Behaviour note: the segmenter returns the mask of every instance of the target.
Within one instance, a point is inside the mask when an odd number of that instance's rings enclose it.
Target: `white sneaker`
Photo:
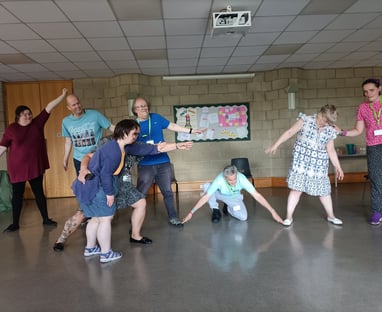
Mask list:
[[[335,217],[333,218],[329,218],[328,216],[327,221],[335,225],[342,225],[343,223],[343,221]]]
[[[291,226],[293,222],[293,219],[286,219],[283,221],[283,225],[286,226]]]

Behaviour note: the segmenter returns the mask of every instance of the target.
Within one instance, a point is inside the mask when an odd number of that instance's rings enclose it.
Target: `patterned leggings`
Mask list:
[[[382,213],[382,168],[381,164],[382,154],[382,144],[378,145],[372,146],[367,146],[367,157],[368,173],[370,181],[371,208],[373,212],[378,212]]]

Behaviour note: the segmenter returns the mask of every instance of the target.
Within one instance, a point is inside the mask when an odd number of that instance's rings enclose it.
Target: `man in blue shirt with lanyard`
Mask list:
[[[146,195],[155,180],[164,198],[164,202],[168,215],[168,219],[169,223],[175,226],[181,226],[183,225],[177,216],[174,203],[174,198],[171,186],[172,170],[169,157],[167,153],[161,153],[157,155],[150,155],[146,156],[139,162],[138,169],[137,189],[142,193]],[[183,127],[171,122],[159,114],[154,113],[150,113],[150,107],[148,101],[141,97],[135,99],[132,109],[133,114],[137,117],[136,119],[140,126],[140,134],[137,141],[153,144],[164,142],[163,129],[167,129],[171,131],[198,134],[202,133],[208,129],[195,129]]]
[[[184,223],[190,220],[195,212],[207,202],[212,210],[212,222],[216,223],[220,221],[221,215],[217,200],[222,201],[227,207],[227,214],[228,214],[241,221],[247,221],[247,210],[243,200],[243,194],[240,193],[242,189],[246,190],[252,197],[269,211],[276,222],[280,223],[284,222],[275,210],[263,196],[255,188],[243,174],[239,172],[235,166],[230,165],[224,168],[223,172],[216,177],[212,183],[203,184],[204,194],[195,205],[194,207],[183,220]]]

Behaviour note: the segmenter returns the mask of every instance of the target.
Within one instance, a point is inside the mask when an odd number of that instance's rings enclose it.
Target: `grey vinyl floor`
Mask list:
[[[246,196],[249,218],[247,222],[241,222],[224,216],[219,224],[213,224],[210,220],[210,212],[207,206],[197,212],[192,220],[180,229],[168,225],[161,194],[155,204],[149,196],[147,214],[142,234],[153,239],[153,245],[133,245],[128,240],[130,209],[121,210],[113,222],[112,249],[123,251],[125,257],[113,263],[100,264],[98,257],[84,258],[82,254],[85,243],[85,226],[81,228],[70,237],[63,252],[59,253],[53,251],[52,247],[66,219],[78,209],[74,198],[48,200],[50,216],[60,223],[57,228],[43,228],[38,211],[33,201],[25,201],[21,226],[19,232],[0,234],[0,286],[0,310],[5,312],[46,311],[300,311],[308,312],[323,311],[382,311],[382,226],[372,226],[366,223],[369,212],[368,188],[362,201],[363,184],[341,184],[332,192],[336,215],[345,221],[342,227],[329,224],[317,198],[303,196],[294,216],[294,224],[288,229],[274,222],[265,209]],[[283,188],[265,188],[259,190],[279,212],[284,218],[288,190]],[[179,194],[179,206],[180,216],[184,216],[199,198],[199,192],[184,192]],[[0,213],[0,225],[3,230],[11,219],[11,212]]]

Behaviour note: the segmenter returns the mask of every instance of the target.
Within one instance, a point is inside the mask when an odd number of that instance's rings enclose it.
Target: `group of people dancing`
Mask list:
[[[380,122],[382,108],[381,87],[379,79],[370,78],[361,83],[365,101],[359,105],[354,129],[344,130],[336,124],[338,114],[335,105],[326,105],[313,115],[299,114],[296,122],[265,150],[265,154],[274,155],[282,143],[296,136],[292,152],[292,159],[287,178],[287,183],[290,190],[287,201],[286,219],[282,219],[275,209],[235,166],[226,166],[211,183],[203,184],[204,193],[191,210],[181,220],[175,209],[173,193],[171,187],[172,168],[167,152],[175,150],[191,150],[193,142],[166,143],[164,139],[163,130],[188,133],[201,134],[207,130],[182,127],[155,113],[150,112],[150,103],[140,96],[135,100],[132,109],[135,119],[124,119],[114,125],[102,114],[94,110],[83,108],[78,97],[64,89],[61,95],[52,101],[34,119],[30,108],[24,105],[16,107],[16,120],[6,128],[0,143],[0,156],[8,150],[8,171],[12,187],[12,208],[13,222],[3,232],[13,232],[19,230],[25,183],[29,181],[45,226],[58,226],[48,215],[46,200],[42,184],[44,172],[49,166],[43,128],[52,110],[66,98],[67,109],[72,113],[62,120],[62,133],[65,138],[63,167],[67,171],[70,152],[73,148],[73,162],[77,177],[71,186],[79,204],[79,210],[65,222],[64,227],[53,248],[57,252],[63,251],[67,238],[86,220],[86,245],[83,253],[85,257],[98,255],[102,264],[122,258],[122,252],[113,250],[111,246],[111,222],[117,209],[132,207],[130,237],[130,243],[151,244],[153,240],[140,234],[146,213],[146,196],[154,180],[162,193],[170,225],[180,227],[191,219],[196,211],[208,202],[211,209],[211,222],[218,223],[221,217],[219,202],[223,202],[223,213],[245,222],[248,215],[242,192],[246,191],[269,212],[275,221],[288,227],[294,223],[293,214],[303,193],[318,197],[324,208],[328,222],[340,226],[344,222],[334,215],[328,171],[330,161],[334,167],[337,179],[342,180],[344,176],[335,148],[334,141],[337,136],[359,136],[366,128],[367,162],[370,182],[371,206],[372,213],[368,223],[378,225],[382,220],[382,169],[378,164],[382,149],[382,126]],[[132,169],[138,163],[137,185],[133,184]],[[104,129],[111,130],[112,136],[102,139]]]

